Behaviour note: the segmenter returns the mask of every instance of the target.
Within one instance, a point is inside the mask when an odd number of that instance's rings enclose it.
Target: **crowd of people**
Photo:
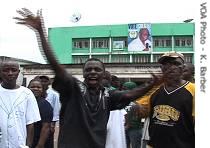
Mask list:
[[[20,67],[18,63],[10,60],[6,60],[1,63],[0,70],[1,83],[0,88],[0,148],[54,148],[54,134],[56,121],[59,121],[59,127],[58,148],[146,148],[146,146],[153,148],[195,148],[195,132],[194,128],[195,118],[195,109],[194,70],[193,65],[185,63],[183,54],[172,52],[166,53],[161,56],[158,61],[161,66],[162,75],[158,76],[151,73],[151,80],[140,85],[130,81],[122,83],[119,78],[106,70],[103,62],[95,58],[91,58],[86,61],[83,66],[83,73],[84,81],[81,81],[68,72],[57,60],[45,35],[44,25],[40,9],[35,16],[30,10],[24,8],[17,11],[22,17],[15,17],[17,24],[21,24],[29,27],[36,33],[37,38],[48,61],[55,73],[53,84],[47,75],[39,75],[33,78],[29,83],[28,87],[20,86],[16,83],[17,78],[20,71]]]

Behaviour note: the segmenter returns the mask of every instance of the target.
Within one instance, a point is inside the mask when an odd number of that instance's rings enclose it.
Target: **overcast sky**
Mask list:
[[[39,52],[34,32],[27,28],[27,27],[15,24],[15,20],[12,19],[12,17],[17,16],[16,9],[24,7],[31,9],[34,13],[38,9],[43,8],[43,15],[45,19],[46,27],[56,27],[96,25],[117,24],[142,23],[165,23],[170,22],[180,23],[187,19],[195,19],[195,14],[197,10],[195,1],[189,0],[120,0],[52,0],[5,0],[3,3],[1,0],[0,11],[1,24],[0,33],[0,56],[8,56],[20,58],[37,62],[44,62],[44,61]],[[71,15],[77,12],[81,13],[81,18],[79,22],[75,23],[70,21]]]

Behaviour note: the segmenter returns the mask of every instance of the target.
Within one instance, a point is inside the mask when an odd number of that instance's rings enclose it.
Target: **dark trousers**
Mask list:
[[[142,128],[129,128],[131,129],[127,129],[126,132],[126,136],[127,148],[130,148],[130,144],[132,148],[140,148],[141,146],[142,131]]]

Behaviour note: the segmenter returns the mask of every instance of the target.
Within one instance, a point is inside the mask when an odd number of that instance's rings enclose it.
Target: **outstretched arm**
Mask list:
[[[25,8],[20,9],[22,10],[17,10],[17,14],[18,12],[22,17],[23,18],[17,17],[13,17],[18,21],[15,23],[25,25],[34,30],[37,36],[38,43],[41,44],[41,50],[42,48],[48,61],[51,65],[57,76],[62,77],[64,74],[65,70],[58,62],[49,44],[45,35],[45,31],[46,31],[44,27],[44,23],[42,15],[42,11],[40,10],[37,11],[37,15],[35,15],[29,10]]]
[[[129,91],[124,95],[124,99],[129,99],[127,100],[133,101],[143,96],[144,95],[155,86],[159,85],[163,83],[162,77],[157,76],[152,73],[150,73],[152,76],[152,78],[150,82],[144,84],[143,86],[135,88]]]
[[[137,87],[131,90],[125,91],[127,92],[118,91],[114,91],[112,95],[112,101],[116,103],[114,108],[117,107],[117,108],[121,108],[128,104],[132,101],[134,101],[145,95],[145,94],[155,86],[159,85],[163,83],[161,78],[157,76],[152,73],[151,73],[153,77],[153,78],[149,83],[145,83],[144,86]],[[123,95],[117,95],[121,93]]]

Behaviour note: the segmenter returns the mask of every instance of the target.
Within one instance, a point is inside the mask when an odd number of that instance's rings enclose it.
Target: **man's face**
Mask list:
[[[98,61],[90,61],[86,63],[83,70],[83,76],[87,85],[92,88],[95,88],[99,86],[99,84],[100,86],[104,75],[104,69],[102,63],[101,63]]]
[[[50,85],[50,80],[46,78],[41,78],[41,82],[43,86],[43,89],[46,90],[47,90],[49,85]]]
[[[19,65],[17,63],[13,62],[9,62],[7,63],[3,63],[3,64],[0,71],[1,76],[2,80],[2,84],[3,83],[7,85],[12,85],[16,84],[16,81],[20,71],[19,69]]]
[[[147,30],[145,29],[144,28],[140,34],[140,38],[142,41],[146,41],[147,40],[149,35]]]
[[[181,78],[183,70],[183,61],[179,58],[173,58],[169,60],[168,60],[163,63],[161,68],[163,73],[163,77],[166,82],[169,83],[173,83],[178,81],[182,79]]]
[[[34,81],[30,83],[29,88],[33,93],[36,98],[41,97],[41,96],[43,92],[43,87],[41,83],[42,82],[36,81]]]
[[[185,66],[184,64],[183,73],[183,78],[187,78],[186,79],[193,77],[194,73],[194,66],[191,64],[186,64]]]

